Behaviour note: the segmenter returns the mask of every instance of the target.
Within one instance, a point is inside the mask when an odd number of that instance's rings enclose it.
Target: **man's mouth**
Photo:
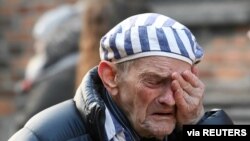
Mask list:
[[[170,116],[174,114],[172,113],[162,113],[158,112],[160,113],[153,113],[153,115],[164,116]]]
[[[152,114],[153,118],[162,119],[167,119],[175,117],[174,116],[174,112],[156,112]]]

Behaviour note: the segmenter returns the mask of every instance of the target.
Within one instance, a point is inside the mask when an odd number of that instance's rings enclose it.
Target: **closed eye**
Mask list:
[[[157,74],[147,73],[148,74],[141,75],[141,77],[140,78],[142,83],[146,86],[151,88],[155,88],[166,85],[168,83],[172,80],[171,79],[169,76],[162,76]]]
[[[146,86],[148,87],[155,88],[160,87],[166,85],[167,85],[167,84],[169,81],[169,79],[147,79],[143,81]]]
[[[161,83],[162,81],[162,80],[148,79],[144,81],[147,83],[153,85],[157,85]]]

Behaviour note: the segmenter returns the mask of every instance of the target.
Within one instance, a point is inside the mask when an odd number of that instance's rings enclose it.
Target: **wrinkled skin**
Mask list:
[[[204,85],[197,76],[197,69],[189,64],[180,60],[166,57],[146,57],[137,60],[127,73],[122,75],[117,76],[119,81],[114,81],[112,88],[108,88],[109,92],[112,96],[114,100],[125,113],[134,128],[141,137],[155,137],[162,140],[166,135],[171,134],[176,125],[191,124],[195,124],[203,116],[204,112],[202,101],[204,90]]]

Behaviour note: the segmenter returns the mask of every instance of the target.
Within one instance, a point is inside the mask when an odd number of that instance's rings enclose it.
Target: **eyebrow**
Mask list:
[[[139,75],[139,78],[142,78],[146,76],[159,78],[164,79],[166,79],[170,77],[170,73],[160,73],[148,71],[146,72],[144,72]]]

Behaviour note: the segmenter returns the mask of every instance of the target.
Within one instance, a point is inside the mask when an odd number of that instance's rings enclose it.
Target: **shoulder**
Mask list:
[[[15,139],[27,141],[51,141],[49,140],[57,141],[61,141],[73,139],[78,140],[90,140],[90,138],[87,133],[87,131],[82,119],[75,106],[75,104],[73,100],[67,100],[67,101],[60,103],[45,110],[39,113],[33,117],[27,122],[25,126],[10,138],[10,141],[14,141]]]

